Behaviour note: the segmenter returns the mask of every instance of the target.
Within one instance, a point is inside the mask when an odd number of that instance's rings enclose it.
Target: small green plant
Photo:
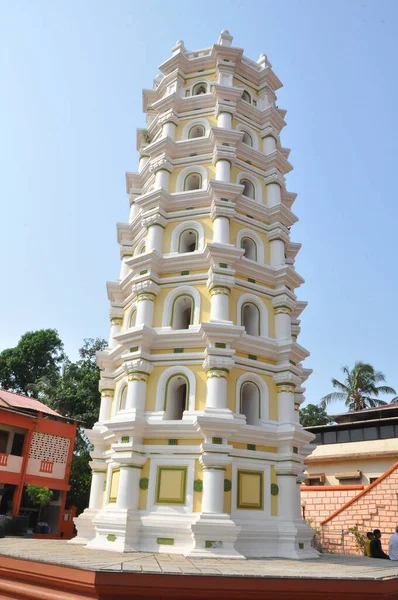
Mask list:
[[[358,550],[364,554],[365,554],[365,550],[366,536],[363,532],[359,531],[358,525],[355,525],[355,526],[348,528],[348,531],[354,535],[356,543]]]
[[[29,498],[34,506],[39,506],[38,521],[40,521],[41,514],[44,506],[48,505],[51,500],[53,496],[53,492],[48,488],[35,485],[29,484],[26,489]]]
[[[150,138],[149,134],[147,130],[143,130],[142,133],[142,137],[144,141],[144,143],[149,144],[150,142]]]

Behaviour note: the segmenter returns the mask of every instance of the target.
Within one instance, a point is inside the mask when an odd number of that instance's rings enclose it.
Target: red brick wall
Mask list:
[[[348,486],[301,486],[301,501],[306,500],[305,514],[305,518],[312,520],[312,525],[319,527],[322,521],[344,505],[349,500],[357,495],[360,491],[364,489],[364,485]]]
[[[347,531],[349,527],[358,526],[359,531],[365,533],[378,527],[382,532],[382,543],[384,551],[388,553],[388,540],[398,524],[398,463],[396,463],[377,480],[356,495],[352,501],[347,497],[345,506],[335,512],[331,511],[322,523],[322,545],[326,550],[334,552],[342,552],[341,535],[342,530]],[[355,542],[355,537],[351,534],[346,534],[344,538],[344,551],[348,553],[359,554],[360,552]],[[314,498],[314,506],[319,505],[315,496]],[[326,502],[324,508],[319,510],[321,517],[321,510],[326,511]],[[325,503],[328,498],[324,497]]]

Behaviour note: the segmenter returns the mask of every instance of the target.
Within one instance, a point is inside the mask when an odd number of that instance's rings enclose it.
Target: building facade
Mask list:
[[[179,40],[162,66],[152,89],[142,92],[148,127],[138,132],[139,169],[126,177],[131,209],[128,223],[117,224],[122,264],[119,281],[108,284],[111,325],[109,347],[98,355],[102,397],[98,423],[87,434],[94,446],[91,463],[93,474],[89,508],[75,521],[79,533],[74,543],[85,543],[90,548],[120,551],[137,550],[182,553],[193,556],[284,556],[294,558],[312,556],[311,533],[301,518],[299,491],[303,470],[303,448],[312,437],[299,426],[299,407],[304,398],[302,384],[310,373],[301,364],[308,354],[297,342],[304,302],[298,301],[295,291],[303,282],[293,266],[300,245],[290,241],[290,228],[297,220],[291,209],[296,195],[287,191],[284,177],[292,168],[288,161],[289,151],[281,146],[280,137],[286,111],[277,107],[275,91],[282,86],[264,53],[256,62],[244,57],[242,49],[233,47],[231,34],[223,30],[216,45],[190,53]]]
[[[0,389],[0,514],[28,514],[36,509],[24,505],[25,499],[24,490],[29,483],[53,490],[53,499],[43,512],[43,517],[50,526],[52,533],[60,535],[68,529],[65,519],[65,504],[67,491],[70,489],[69,478],[76,431],[76,422],[66,419],[50,408],[35,399],[22,396]]]

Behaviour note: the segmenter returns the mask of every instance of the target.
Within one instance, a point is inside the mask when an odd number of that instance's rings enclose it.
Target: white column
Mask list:
[[[130,208],[129,219],[129,223],[132,223],[134,220],[138,215],[140,211],[140,209],[133,198],[130,201]]]
[[[147,232],[146,251],[150,252],[155,250],[162,254],[163,238],[164,227],[160,224],[152,223],[148,228]]]
[[[175,140],[176,130],[176,124],[170,121],[167,121],[167,122],[163,124],[162,133],[162,138],[169,137],[174,141]]]
[[[279,491],[278,496],[278,517],[284,517],[289,519],[300,516],[300,506],[297,494],[297,476],[294,474],[277,473],[277,479]]]
[[[127,264],[126,265],[126,260],[128,260],[132,255],[130,254],[128,255],[123,255],[122,257],[120,273],[120,277],[119,275],[120,280],[122,280],[129,274],[130,270]]]
[[[268,136],[264,138],[263,139],[263,151],[265,155],[268,155],[272,153],[276,150],[276,141],[274,137],[272,136]]]
[[[149,156],[140,156],[138,170],[139,173],[141,173],[149,159]]]
[[[89,505],[89,509],[94,510],[100,510],[102,507],[102,502],[103,496],[104,486],[106,479],[106,471],[99,471],[93,470],[92,473],[91,487],[90,492]]]
[[[270,263],[272,267],[284,266],[285,262],[285,248],[283,240],[278,239],[270,240]]]
[[[99,416],[98,421],[99,423],[103,423],[111,418],[112,404],[113,403],[114,391],[112,390],[102,390],[101,395],[101,399]]]
[[[207,371],[207,385],[206,408],[225,409],[227,408],[227,378],[228,372],[220,369],[213,368]]]
[[[139,484],[141,472],[141,468],[133,465],[121,465],[120,468],[119,484],[118,489],[116,505],[118,509],[127,509],[138,510],[139,502]]]
[[[154,303],[155,299],[155,295],[151,293],[142,293],[137,296],[137,308],[136,325],[145,325],[152,328],[153,321]]]
[[[210,312],[210,321],[214,321],[218,322],[229,321],[229,297],[230,291],[227,287],[217,286],[210,290],[211,297]]]
[[[232,129],[232,114],[227,112],[220,112],[217,117],[217,127],[222,128],[230,130]]]
[[[278,407],[278,421],[283,423],[288,422],[295,422],[294,392],[294,387],[288,384],[281,384],[277,385]]]
[[[164,189],[165,191],[169,191],[169,187],[170,173],[167,169],[161,169],[155,172],[155,189]]]
[[[205,466],[203,472],[203,483],[202,506],[202,513],[223,513],[224,499],[224,477],[225,467],[215,467],[211,466],[209,467]]]
[[[213,220],[213,243],[229,244],[230,240],[230,222],[228,217],[222,216],[216,216]]]
[[[122,324],[124,319],[120,318],[112,317],[111,320],[111,324],[109,341],[108,346],[111,348],[115,347],[118,343],[113,337],[119,333],[120,333]]]
[[[266,185],[266,203],[268,207],[272,207],[276,206],[281,203],[281,189],[279,185],[279,184],[273,182]]]
[[[216,180],[221,181],[226,183],[230,183],[230,175],[231,165],[229,161],[224,159],[219,159],[216,164]]]
[[[126,411],[133,411],[131,410],[143,411],[145,410],[146,394],[148,377],[147,373],[134,371],[128,373],[128,386],[126,402]]]
[[[290,309],[286,307],[274,307],[275,323],[275,338],[278,340],[291,340],[291,324]]]

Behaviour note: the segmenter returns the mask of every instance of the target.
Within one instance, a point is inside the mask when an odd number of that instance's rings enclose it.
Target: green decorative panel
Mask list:
[[[142,275],[146,274],[148,271],[147,270],[143,270],[138,274]]]
[[[256,282],[256,280],[252,278],[248,278],[248,282],[255,284]]]
[[[121,441],[123,443],[129,443],[130,439],[129,436],[122,436]]]
[[[293,446],[293,453],[298,454],[298,447]]]
[[[108,534],[107,536],[107,540],[112,542],[116,541],[117,537],[115,534]]]
[[[212,439],[212,443],[215,444],[222,444],[222,438],[220,437],[213,437]]]
[[[276,483],[272,483],[270,487],[271,495],[273,496],[277,496],[279,493],[279,487]]]
[[[304,543],[300,542],[299,543],[299,549],[302,550],[304,549]]]
[[[230,492],[232,488],[232,484],[231,480],[227,479],[224,479],[224,491],[226,492]]]
[[[194,481],[194,483],[193,487],[195,492],[202,492],[203,488],[203,481],[199,479],[198,479]]]
[[[130,353],[133,353],[138,351],[138,346],[137,346],[130,348]]]
[[[178,439],[168,439],[168,445],[178,445]]]
[[[225,263],[219,263],[220,268],[228,268],[228,265]]]
[[[254,444],[247,444],[247,450],[254,451],[256,451],[256,445]]]
[[[251,360],[257,360],[257,356],[253,354],[248,354],[248,358]]]
[[[216,342],[215,344],[215,348],[225,349],[226,347],[226,343]]]
[[[145,490],[149,489],[148,488],[149,483],[149,479],[145,477],[143,478],[141,478],[139,484],[140,489]]]
[[[158,539],[157,537],[157,543],[163,545],[174,545],[174,538],[163,538],[159,537]]]
[[[190,271],[189,273],[189,270],[184,270],[186,271],[181,271],[181,276],[184,276],[189,275]]]
[[[184,348],[174,348],[174,353],[182,353],[184,352]]]

